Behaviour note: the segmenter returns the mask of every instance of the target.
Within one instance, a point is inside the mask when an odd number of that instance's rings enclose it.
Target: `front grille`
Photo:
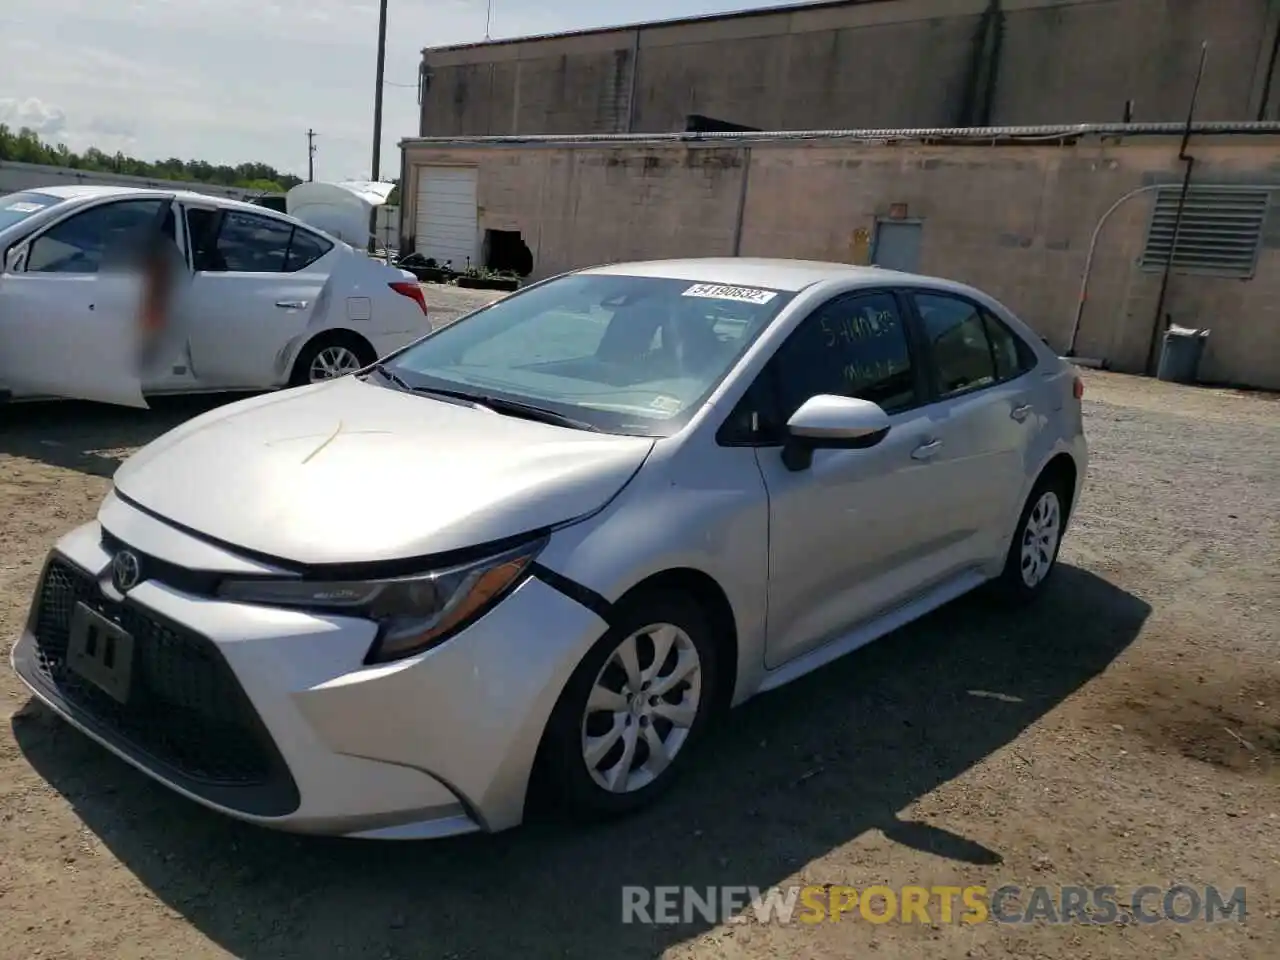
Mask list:
[[[55,556],[47,567],[39,592],[34,631],[36,654],[34,665],[42,680],[70,706],[95,721],[94,726],[131,754],[145,757],[177,774],[185,787],[226,805],[226,788],[266,788],[280,804],[287,801],[280,791],[294,796],[290,810],[296,805],[296,789],[280,755],[226,661],[210,640],[186,628],[164,620],[127,601],[118,603],[105,596],[92,576]],[[83,603],[120,625],[134,638],[134,658],[129,693],[123,704],[67,667],[67,654],[72,615],[77,603]]]

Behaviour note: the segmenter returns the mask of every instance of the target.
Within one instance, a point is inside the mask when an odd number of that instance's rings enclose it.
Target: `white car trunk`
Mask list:
[[[370,235],[372,213],[375,208],[385,204],[395,184],[357,181],[339,183],[309,182],[294,187],[286,195],[286,213],[360,249],[365,249]]]

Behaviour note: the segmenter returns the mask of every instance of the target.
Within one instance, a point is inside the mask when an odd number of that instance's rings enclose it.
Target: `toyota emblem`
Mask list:
[[[138,556],[127,549],[117,552],[112,561],[112,578],[114,586],[121,592],[126,592],[136,586],[141,581],[141,565]]]

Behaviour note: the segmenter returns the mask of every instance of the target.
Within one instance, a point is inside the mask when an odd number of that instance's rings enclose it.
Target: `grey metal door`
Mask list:
[[[922,231],[922,224],[918,222],[904,222],[880,221],[877,225],[875,241],[872,256],[872,263],[881,267],[911,273],[918,272]]]

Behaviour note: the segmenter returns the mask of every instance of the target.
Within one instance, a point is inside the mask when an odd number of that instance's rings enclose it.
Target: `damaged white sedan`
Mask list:
[[[251,204],[189,192],[81,185],[41,188],[0,197],[0,396],[76,398],[145,408],[145,394],[268,389],[315,382],[355,371],[430,330],[422,289],[410,274],[378,261],[302,221]],[[144,284],[120,253],[140,246],[163,250],[176,275],[167,309],[169,334],[156,363],[138,364],[140,316],[146,314]]]

